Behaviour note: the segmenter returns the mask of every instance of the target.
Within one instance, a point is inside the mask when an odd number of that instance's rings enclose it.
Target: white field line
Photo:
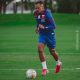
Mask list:
[[[0,71],[24,71],[28,69],[26,69],[0,69]],[[70,71],[75,70],[80,70],[80,68],[64,68],[60,69],[65,71],[66,69],[67,71],[70,70]],[[54,69],[47,69],[51,71],[54,70],[56,69]],[[34,69],[37,70],[43,70],[41,69]]]
[[[2,54],[0,51],[0,55],[5,55],[3,54],[7,55],[11,55],[20,54],[18,55],[23,54],[19,52],[15,53],[17,52],[13,53],[15,52],[9,53],[2,52]],[[64,52],[64,53],[59,52],[61,53],[56,52],[59,54],[79,54],[80,56],[80,53],[75,53],[73,52],[74,53],[67,52],[69,53]],[[38,55],[34,53],[26,53],[32,55],[30,54],[34,55]],[[23,55],[26,54],[25,52]]]

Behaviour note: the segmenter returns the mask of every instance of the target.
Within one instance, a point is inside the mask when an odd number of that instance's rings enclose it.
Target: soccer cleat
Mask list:
[[[42,71],[42,75],[45,76],[47,76],[45,75],[49,72],[48,71],[47,69],[43,69]]]
[[[56,68],[55,73],[59,73],[61,68],[62,63],[60,61],[56,66]]]

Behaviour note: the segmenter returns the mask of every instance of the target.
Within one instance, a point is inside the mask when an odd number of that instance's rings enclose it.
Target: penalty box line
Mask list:
[[[24,71],[22,70],[28,70],[28,68],[26,69],[0,69],[0,71],[22,71],[20,70]],[[67,71],[65,70],[69,71],[68,70],[72,71],[73,69],[73,71],[76,70],[80,70],[80,68],[63,68],[60,70]],[[54,69],[47,69],[51,71],[54,70],[56,69]],[[37,70],[43,70],[41,69],[34,69]]]

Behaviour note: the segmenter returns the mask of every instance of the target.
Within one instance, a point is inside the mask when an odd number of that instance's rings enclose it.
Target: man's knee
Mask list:
[[[38,44],[38,52],[41,53],[43,52],[43,47],[44,49],[43,44]]]
[[[51,54],[51,55],[56,53],[55,49],[49,49],[49,50]]]

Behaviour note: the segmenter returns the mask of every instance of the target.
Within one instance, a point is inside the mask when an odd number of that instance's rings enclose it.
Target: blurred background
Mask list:
[[[29,13],[33,12],[34,8],[34,2],[39,1],[37,0],[0,0],[0,13],[5,14],[21,13]],[[52,12],[67,13],[78,13],[76,14],[80,13],[80,0],[43,0],[41,1],[45,1],[47,7],[51,9],[52,11]]]

